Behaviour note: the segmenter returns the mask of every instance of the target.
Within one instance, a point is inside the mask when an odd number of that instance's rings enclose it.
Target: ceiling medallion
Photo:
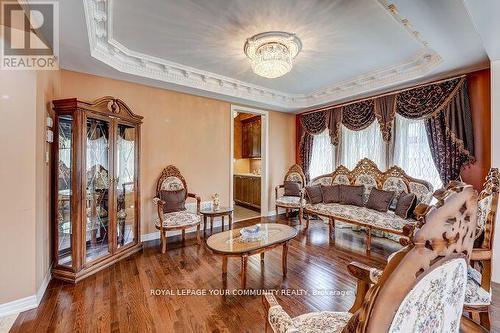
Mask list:
[[[301,50],[302,44],[299,38],[294,34],[283,32],[272,31],[258,34],[252,37],[247,39],[244,48],[244,52],[249,59],[253,70],[257,75],[268,78],[275,78],[283,76],[291,70],[293,65],[292,61]]]

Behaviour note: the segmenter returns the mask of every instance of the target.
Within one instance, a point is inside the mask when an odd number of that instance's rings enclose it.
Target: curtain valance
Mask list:
[[[472,120],[468,98],[467,84],[465,76],[441,82],[357,102],[303,115],[301,121],[303,132],[300,145],[300,153],[304,170],[307,175],[312,152],[313,136],[319,134],[328,128],[332,144],[338,145],[341,124],[351,130],[360,131],[371,125],[376,119],[379,124],[384,141],[389,143],[391,139],[395,114],[411,119],[424,119],[434,160],[445,184],[452,179],[456,179],[462,167],[474,160],[474,148],[472,130]],[[451,165],[451,170],[445,165]]]

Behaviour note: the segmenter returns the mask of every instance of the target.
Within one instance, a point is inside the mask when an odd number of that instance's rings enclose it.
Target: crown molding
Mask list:
[[[406,61],[363,74],[317,91],[305,94],[291,94],[263,87],[184,65],[131,50],[116,40],[113,33],[113,0],[82,0],[84,6],[91,56],[121,72],[221,95],[256,102],[283,109],[299,109],[308,108],[332,102],[422,77],[438,66],[442,61],[441,56],[431,48],[418,31],[414,29],[409,20],[400,15],[395,6],[385,0],[375,0],[409,35],[421,45],[419,52]]]

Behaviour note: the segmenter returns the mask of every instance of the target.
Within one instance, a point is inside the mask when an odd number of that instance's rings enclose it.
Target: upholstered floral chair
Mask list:
[[[306,184],[306,179],[302,169],[297,163],[289,169],[284,178],[284,183],[275,187],[275,201],[276,217],[279,213],[279,208],[284,208],[286,211],[286,216],[288,217],[291,210],[299,210],[299,223],[302,224],[302,219],[304,202],[303,191]],[[285,190],[284,194],[280,196],[280,188]],[[296,186],[295,192],[290,186]]]
[[[477,213],[477,194],[471,186],[455,183],[440,194],[438,203],[430,209],[424,218],[426,222],[416,233],[411,243],[394,254],[381,274],[365,265],[354,263],[349,264],[348,269],[358,280],[355,302],[349,312],[335,312],[327,311],[307,313],[292,319],[278,303],[273,294],[264,294],[263,299],[267,314],[266,329],[270,326],[274,332],[316,332],[320,333],[339,332],[458,332],[460,324],[467,283],[467,273],[468,257],[472,251]]]
[[[188,192],[187,184],[180,172],[175,166],[169,164],[162,172],[157,182],[156,192],[156,196],[153,200],[156,206],[158,216],[155,220],[155,227],[160,231],[161,249],[162,253],[165,253],[167,248],[167,231],[171,231],[182,230],[182,240],[184,243],[185,237],[185,230],[191,228],[196,228],[196,236],[199,245],[200,243],[200,225],[201,221],[200,210],[201,201],[200,197],[193,193]],[[185,205],[186,198],[192,198],[196,199],[197,205],[196,213],[187,211]]]
[[[479,196],[478,207],[478,219],[474,246],[471,257],[471,264],[468,270],[468,283],[464,307],[464,311],[471,313],[473,319],[477,321],[478,317],[481,325],[488,330],[490,329],[490,323],[488,311],[491,303],[491,268],[492,252],[494,229],[499,197],[500,179],[499,170],[496,168],[491,168]]]

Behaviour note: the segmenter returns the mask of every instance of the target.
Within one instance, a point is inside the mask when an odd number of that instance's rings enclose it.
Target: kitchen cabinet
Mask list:
[[[257,116],[242,120],[242,158],[261,158],[261,116]]]
[[[260,210],[261,194],[261,176],[245,175],[234,175],[233,189],[234,201],[238,204],[249,208],[254,209]]]

